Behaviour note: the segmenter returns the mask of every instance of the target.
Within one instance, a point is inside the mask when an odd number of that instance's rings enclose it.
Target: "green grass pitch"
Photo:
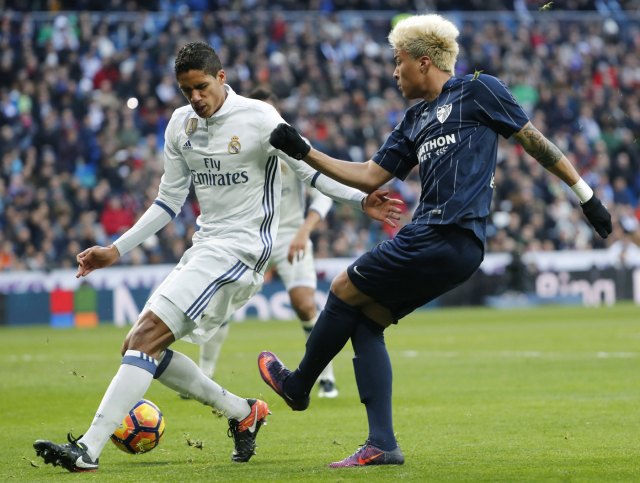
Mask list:
[[[120,364],[119,348],[126,331],[108,325],[90,330],[56,330],[42,327],[0,328],[0,450],[0,481],[198,482],[203,481],[384,481],[397,480],[418,481],[517,482],[532,481],[587,482],[640,481],[640,308],[629,304],[606,308],[551,307],[517,310],[493,310],[484,308],[427,310],[413,314],[385,333],[394,368],[394,426],[406,459],[405,466],[329,469],[326,464],[351,454],[366,437],[366,417],[355,388],[349,344],[334,361],[341,396],[334,400],[314,398],[306,413],[293,413],[260,379],[255,361],[262,349],[272,350],[293,367],[303,354],[303,334],[296,321],[234,323],[219,363],[216,381],[240,396],[265,398],[273,412],[258,438],[257,455],[247,464],[231,463],[232,440],[226,436],[227,423],[195,401],[185,401],[156,381],[145,396],[160,406],[166,418],[166,431],[160,446],[149,453],[135,456],[123,453],[110,443],[104,448],[97,473],[71,475],[36,458],[31,444],[38,437],[63,442],[69,430],[78,435],[85,431],[110,380]],[[196,358],[197,347],[179,341],[173,347]]]

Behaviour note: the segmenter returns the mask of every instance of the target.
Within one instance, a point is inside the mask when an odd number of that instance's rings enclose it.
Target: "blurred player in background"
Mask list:
[[[308,189],[311,201],[305,217],[306,200],[304,184],[285,163],[281,163],[282,195],[280,206],[280,219],[277,236],[269,264],[274,267],[284,284],[290,298],[291,306],[300,320],[307,339],[317,319],[317,310],[315,296],[317,281],[313,255],[313,247],[309,236],[317,224],[324,218],[331,208],[332,200],[312,187]],[[204,373],[213,378],[220,351],[229,331],[229,323],[225,322],[209,341],[201,344],[199,362],[200,367]],[[332,362],[329,363],[320,374],[318,396],[322,398],[336,398],[338,394]],[[277,99],[271,91],[263,88],[256,88],[247,97],[267,102],[276,107]],[[184,398],[189,398],[187,394],[180,394]]]
[[[87,276],[94,270],[108,266],[169,223],[179,213],[193,182],[201,211],[197,221],[199,228],[193,236],[193,246],[186,251],[174,269],[149,298],[139,318],[126,336],[121,350],[123,357],[120,368],[108,387],[87,433],[77,439],[68,434],[68,443],[60,444],[38,439],[33,446],[46,463],[62,466],[70,471],[93,471],[98,469],[98,459],[110,436],[131,408],[143,397],[154,378],[180,393],[187,393],[204,404],[214,407],[228,418],[229,434],[234,440],[233,462],[246,462],[254,455],[256,436],[269,411],[266,403],[257,399],[245,399],[228,392],[205,375],[189,357],[168,348],[178,338],[197,343],[206,342],[228,318],[260,289],[278,225],[281,186],[279,162],[285,161],[301,178],[338,200],[363,209],[374,218],[392,224],[397,215],[396,201],[387,199],[384,191],[368,195],[347,187],[283,155],[269,144],[269,133],[283,120],[273,107],[265,103],[239,96],[225,83],[226,76],[217,53],[205,42],[193,42],[182,47],[175,60],[176,79],[189,104],[174,111],[165,133],[164,170],[156,200],[132,227],[108,247],[94,246],[78,254],[78,277]]]
[[[285,124],[279,125],[269,138],[274,146],[337,180],[368,192],[396,177],[403,179],[418,164],[422,189],[419,203],[409,224],[402,228],[394,238],[384,242],[360,257],[333,281],[327,302],[308,341],[306,352],[297,369],[292,372],[271,352],[262,352],[258,359],[261,376],[295,411],[308,408],[310,390],[325,365],[351,340],[355,355],[353,362],[357,386],[368,417],[369,433],[364,444],[352,455],[329,466],[341,467],[404,463],[404,457],[395,437],[392,420],[392,369],[383,334],[384,329],[416,309],[467,280],[478,268],[484,257],[485,229],[490,209],[497,158],[498,135],[513,137],[537,161],[574,191],[588,220],[602,238],[606,238],[611,231],[611,216],[561,151],[535,128],[505,85],[497,78],[479,73],[456,78],[454,68],[459,49],[457,41],[458,29],[449,21],[436,14],[409,17],[398,22],[389,35],[396,64],[393,76],[406,99],[421,99],[410,108],[372,159],[364,163],[353,163],[334,159],[310,147],[292,127]],[[422,418],[419,412],[413,417],[419,425]]]

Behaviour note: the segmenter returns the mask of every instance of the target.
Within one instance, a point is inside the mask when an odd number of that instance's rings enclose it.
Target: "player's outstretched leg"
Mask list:
[[[223,323],[215,333],[208,341],[201,344],[200,345],[199,367],[202,372],[211,379],[214,379],[214,375],[220,352],[229,332],[229,323]],[[178,394],[181,399],[187,400],[192,398],[192,395],[185,392],[178,391]]]
[[[199,366],[203,373],[213,380],[221,349],[228,335],[230,327],[229,323],[225,321],[214,334],[209,341],[203,343],[200,347]]]
[[[308,338],[305,353],[296,371],[292,372],[284,366],[272,352],[262,352],[258,359],[259,369],[262,377],[269,386],[284,399],[293,410],[305,410],[308,406],[310,392],[322,371],[328,364],[342,349],[359,323],[360,312],[358,308],[347,304],[338,298],[334,293],[330,292],[325,306]]]
[[[96,471],[98,468],[98,459],[92,460],[88,454],[86,445],[77,441],[81,438],[73,438],[70,432],[67,436],[69,442],[65,444],[56,444],[50,441],[44,440],[36,440],[33,446],[36,451],[36,455],[43,458],[45,463],[55,466],[61,466],[71,472],[81,472]]]
[[[249,404],[251,411],[249,415],[240,421],[229,418],[229,425],[228,436],[233,438],[234,442],[234,450],[232,454],[232,461],[237,462],[248,462],[251,457],[255,454],[256,442],[256,437],[261,426],[266,423],[266,417],[270,412],[268,406],[264,401],[253,399],[247,399],[247,403]]]
[[[294,399],[287,395],[284,390],[284,383],[287,377],[291,376],[291,371],[285,367],[276,355],[268,351],[262,351],[258,357],[258,365],[261,377],[294,411],[303,411],[309,406],[310,400],[309,396]]]
[[[223,414],[229,419],[229,426],[228,435],[234,439],[235,448],[232,457],[232,461],[245,462],[252,457],[255,451],[255,440],[259,429],[264,423],[269,411],[267,404],[263,401],[255,399],[244,399],[223,388],[204,374],[192,359],[178,352],[167,349],[163,355],[156,373],[156,377],[161,383],[177,392],[190,394],[193,398]]]
[[[336,398],[339,394],[339,393],[336,383],[333,367],[333,363],[329,362],[319,375],[318,382],[318,398]],[[306,338],[308,340],[310,334],[318,318],[316,315],[315,317],[310,320],[301,320],[302,327]]]
[[[404,464],[404,456],[399,446],[390,451],[385,451],[378,448],[366,441],[354,454],[340,461],[329,464],[329,467],[333,468],[352,467],[374,465],[400,465]]]

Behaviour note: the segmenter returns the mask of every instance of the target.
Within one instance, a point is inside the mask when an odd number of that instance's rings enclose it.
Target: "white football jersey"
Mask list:
[[[197,220],[199,228],[193,238],[194,244],[202,242],[222,243],[233,248],[234,255],[249,267],[259,272],[264,271],[273,246],[279,221],[281,200],[281,175],[279,165],[281,159],[309,186],[315,185],[333,199],[359,206],[365,194],[322,176],[303,162],[288,157],[269,143],[270,132],[280,123],[285,122],[272,106],[264,102],[239,96],[226,84],[227,97],[220,109],[210,118],[204,119],[197,116],[190,105],[176,109],[165,131],[164,170],[156,203],[173,216],[179,212],[193,183],[201,212]]]

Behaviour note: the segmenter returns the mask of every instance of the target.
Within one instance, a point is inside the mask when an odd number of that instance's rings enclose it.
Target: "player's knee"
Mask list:
[[[333,281],[331,285],[331,292],[338,298],[345,303],[352,306],[360,306],[371,301],[372,299],[358,289],[351,281],[346,271],[339,274]]]
[[[146,318],[142,318],[136,322],[136,323],[130,332],[127,338],[127,349],[136,350],[141,350],[148,342],[153,332],[154,326],[153,322]]]
[[[174,339],[172,334],[167,327],[158,317],[148,311],[147,313],[141,316],[129,333],[126,338],[122,349],[123,354],[128,350],[137,350],[145,353],[153,357],[158,357],[161,352],[169,346]]]
[[[333,293],[339,298],[343,300],[349,291],[352,285],[346,271],[342,271],[338,276],[336,276],[333,280],[330,288]]]

